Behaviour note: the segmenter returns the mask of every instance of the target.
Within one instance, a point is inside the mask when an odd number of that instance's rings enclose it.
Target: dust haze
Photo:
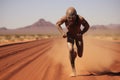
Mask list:
[[[111,68],[110,70],[111,65],[113,65],[114,64],[116,60],[115,59],[115,54],[112,54],[112,52],[115,53],[111,50],[107,50],[103,48],[105,47],[99,47],[99,50],[98,47],[94,47],[93,49],[93,47],[89,47],[89,50],[92,52],[88,52],[86,48],[86,51],[84,52],[84,56],[80,59],[81,58],[77,58],[76,62],[80,64],[78,65],[82,66],[78,68],[82,68],[78,71],[83,70],[84,70],[90,73],[94,74],[98,74],[106,72],[111,72]]]

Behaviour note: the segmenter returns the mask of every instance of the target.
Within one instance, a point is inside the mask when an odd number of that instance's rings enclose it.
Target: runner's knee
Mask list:
[[[73,59],[74,58],[78,55],[77,54],[72,48],[70,51],[70,55]]]
[[[82,57],[83,53],[83,51],[78,51],[78,56],[81,57]]]

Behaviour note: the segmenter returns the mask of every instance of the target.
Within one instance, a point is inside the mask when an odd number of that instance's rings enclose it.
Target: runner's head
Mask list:
[[[66,12],[66,16],[68,21],[73,22],[77,19],[76,18],[77,13],[75,8],[73,7],[69,7]]]

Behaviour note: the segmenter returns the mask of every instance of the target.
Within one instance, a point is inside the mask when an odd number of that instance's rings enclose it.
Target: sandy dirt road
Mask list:
[[[84,53],[82,58],[77,57],[76,62],[76,67],[78,76],[75,77],[71,77],[69,76],[71,72],[71,68],[69,60],[69,55],[66,42],[66,39],[59,38],[45,39],[28,42],[15,44],[0,46],[0,80],[120,80],[120,43],[118,42],[105,41],[101,40],[93,39],[88,37],[84,37]]]

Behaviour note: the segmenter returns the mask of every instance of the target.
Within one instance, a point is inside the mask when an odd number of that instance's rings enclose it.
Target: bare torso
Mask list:
[[[81,16],[77,15],[77,17],[75,21],[69,21],[67,18],[67,16],[63,16],[59,21],[57,21],[56,25],[57,25],[59,30],[63,35],[64,33],[62,29],[61,30],[61,26],[64,22],[66,27],[67,28],[69,33],[73,35],[76,35],[80,33],[80,34],[84,34],[89,28],[89,25],[85,19]],[[83,25],[83,29],[81,31],[81,25]]]
[[[81,32],[81,29],[80,29],[82,22],[81,24],[81,19],[79,15],[78,14],[77,21],[76,19],[75,23],[70,24],[72,23],[68,21],[67,20],[66,16],[63,17],[63,20],[61,18],[61,22],[62,21],[64,21],[65,25],[68,30],[68,32],[74,35],[75,35]]]
[[[74,34],[74,35],[80,33],[81,31],[80,26],[81,28],[81,24],[80,20],[77,24],[69,25],[69,22],[66,21],[65,24],[66,28],[67,28],[69,33]]]

